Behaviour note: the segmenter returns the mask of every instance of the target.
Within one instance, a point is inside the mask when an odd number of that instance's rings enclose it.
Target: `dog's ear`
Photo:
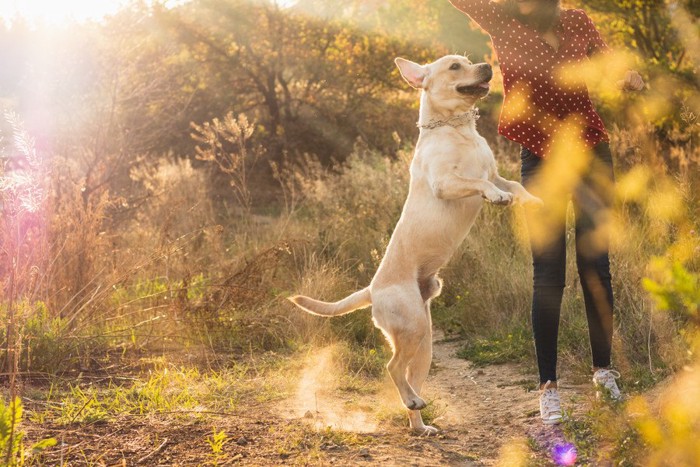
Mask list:
[[[398,67],[403,78],[414,88],[421,89],[424,87],[424,82],[428,72],[427,68],[411,61],[401,58],[396,58],[395,62]]]

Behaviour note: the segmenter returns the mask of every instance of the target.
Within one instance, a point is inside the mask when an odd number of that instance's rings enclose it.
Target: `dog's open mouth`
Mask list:
[[[490,80],[487,80],[480,83],[475,84],[471,85],[461,85],[456,88],[459,93],[468,95],[481,94],[488,93],[490,89]]]

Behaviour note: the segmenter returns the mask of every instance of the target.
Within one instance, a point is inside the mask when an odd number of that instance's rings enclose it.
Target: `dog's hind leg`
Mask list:
[[[432,333],[429,327],[428,333],[423,338],[413,359],[409,364],[407,374],[407,379],[410,385],[417,393],[420,397],[423,385],[428,375],[432,359]],[[430,435],[439,432],[436,428],[424,424],[420,410],[409,411],[409,418],[411,429],[418,434],[423,435]],[[428,314],[428,319],[430,324],[430,318],[428,305],[426,303],[426,311]]]
[[[421,298],[419,288],[414,283],[409,285],[397,285],[372,292],[373,302],[373,316],[376,324],[385,334],[390,341],[393,349],[393,355],[387,366],[388,371],[397,388],[403,403],[410,410],[419,410],[426,407],[425,401],[418,396],[407,380],[407,371],[409,364],[414,358],[421,343],[430,333],[429,320],[425,312],[425,306]]]
[[[407,370],[410,362],[416,354],[416,341],[422,341],[425,337],[425,329],[419,330],[416,328],[393,335],[392,338],[395,347],[394,354],[387,366],[390,375],[399,392],[403,403],[409,410],[418,411],[426,407],[425,401],[421,399],[409,383],[407,379]]]

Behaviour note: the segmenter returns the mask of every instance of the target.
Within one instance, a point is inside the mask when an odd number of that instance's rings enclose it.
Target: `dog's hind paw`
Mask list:
[[[425,401],[419,397],[414,397],[416,398],[409,399],[405,405],[410,410],[420,410],[424,409],[427,405]]]
[[[421,426],[412,428],[414,434],[418,436],[422,436],[427,437],[436,435],[440,432],[439,431],[438,429],[432,426],[426,425]]]

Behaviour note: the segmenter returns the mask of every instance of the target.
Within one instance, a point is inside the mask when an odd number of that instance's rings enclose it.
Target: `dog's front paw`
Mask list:
[[[544,206],[544,202],[539,198],[528,194],[527,196],[523,196],[516,199],[516,202],[525,206],[531,207],[535,207],[539,208]]]
[[[484,193],[483,197],[489,202],[496,205],[500,205],[507,206],[513,204],[513,194],[499,190],[492,190]]]
[[[533,197],[533,199],[528,201],[527,204],[534,206],[539,208],[544,207],[544,201],[541,199],[537,197]]]

